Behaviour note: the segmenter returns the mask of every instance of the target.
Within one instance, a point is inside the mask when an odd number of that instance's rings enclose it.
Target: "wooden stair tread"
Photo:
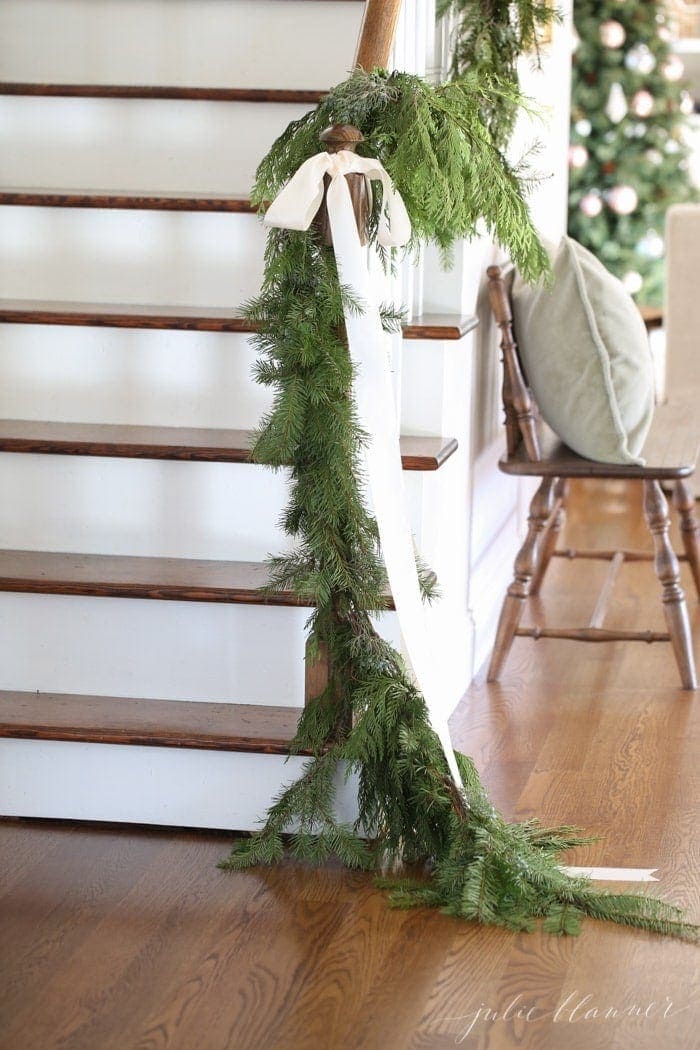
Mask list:
[[[188,748],[287,755],[290,740],[294,737],[301,709],[227,703],[192,702],[12,691],[2,690],[0,694],[0,738],[87,742],[92,743]]]
[[[20,300],[0,299],[0,323],[111,327],[250,333],[255,332],[255,326],[241,317],[236,311],[225,307],[213,307],[71,302],[63,301]],[[458,340],[478,325],[478,319],[472,315],[428,313],[415,318],[403,326],[403,338],[408,339],[433,339]]]
[[[211,560],[185,558],[143,557],[18,550],[0,550],[0,592],[53,594],[207,602],[215,603],[310,607],[313,603],[288,591],[261,592],[268,582],[268,565],[263,562]],[[387,608],[394,608],[391,599],[387,595]]]
[[[230,429],[12,420],[0,420],[0,452],[29,453],[241,463],[250,463],[251,433],[245,430]],[[439,469],[458,448],[457,440],[430,436],[401,436],[402,461],[404,469],[414,471],[433,471]]]
[[[463,315],[444,313],[426,313],[417,316],[403,326],[403,338],[421,340],[459,340],[478,326],[478,318],[474,315]]]
[[[242,102],[316,104],[326,96],[328,90],[246,88],[173,85],[93,84],[21,82],[0,82],[0,96],[148,99],[193,100],[232,102]]]
[[[41,188],[30,189],[8,187],[0,189],[0,205],[79,208],[217,212],[254,213],[258,210],[252,205],[247,194],[160,192],[156,194],[140,191],[112,191],[81,189],[77,190]]]
[[[520,446],[515,455],[501,459],[501,470],[513,475],[655,479],[686,477],[694,472],[700,446],[700,419],[696,398],[689,394],[685,399],[678,399],[656,407],[653,422],[642,452],[646,466],[601,463],[583,458],[571,450],[546,426],[540,428],[540,447],[542,460],[532,463],[527,457],[524,447]]]

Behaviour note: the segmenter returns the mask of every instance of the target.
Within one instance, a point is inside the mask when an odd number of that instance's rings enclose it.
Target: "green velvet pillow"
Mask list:
[[[552,255],[553,283],[549,288],[528,286],[516,275],[513,287],[514,328],[526,377],[545,421],[566,444],[581,456],[602,462],[617,464],[645,464],[640,454],[652,420],[654,401],[654,383],[652,361],[646,330],[637,307],[620,282],[586,249],[569,237],[564,237]]]

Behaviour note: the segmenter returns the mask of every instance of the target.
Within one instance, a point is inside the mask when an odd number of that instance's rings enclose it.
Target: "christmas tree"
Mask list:
[[[660,305],[663,297],[665,215],[669,205],[696,197],[688,175],[688,152],[683,140],[684,123],[693,111],[693,100],[683,85],[683,62],[671,49],[672,35],[664,4],[649,0],[576,0],[574,9],[577,44],[574,54],[570,167],[569,233],[594,253],[623,283],[640,304]]]

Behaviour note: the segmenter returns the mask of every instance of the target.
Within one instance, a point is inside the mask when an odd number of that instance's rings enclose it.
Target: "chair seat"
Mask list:
[[[503,456],[499,464],[501,470],[510,475],[543,477],[552,476],[568,478],[583,477],[655,479],[676,479],[691,476],[695,470],[700,444],[700,391],[696,396],[678,399],[657,407],[652,425],[642,452],[647,466],[613,464],[603,463],[580,456],[563,443],[544,423],[538,428],[541,456],[540,461],[530,461],[522,443],[513,456]]]

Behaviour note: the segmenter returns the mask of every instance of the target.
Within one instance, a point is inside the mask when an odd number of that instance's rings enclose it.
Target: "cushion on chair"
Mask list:
[[[557,248],[550,249],[553,271],[552,287],[528,287],[517,274],[513,286],[514,328],[526,376],[544,420],[570,448],[582,456],[602,462],[624,464],[645,464],[640,454],[652,420],[654,401],[653,365],[646,329],[635,303],[620,283],[591,253],[566,235]]]

